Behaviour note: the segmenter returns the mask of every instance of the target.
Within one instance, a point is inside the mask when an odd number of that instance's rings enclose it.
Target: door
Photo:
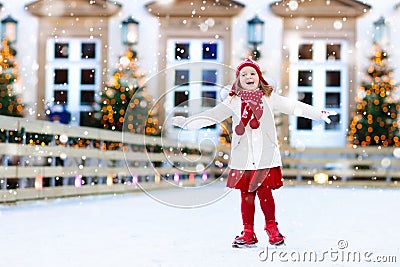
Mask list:
[[[46,70],[46,104],[50,106],[57,105],[65,105],[67,110],[71,112],[72,118],[71,124],[76,125],[87,126],[91,124],[90,116],[100,88],[101,78],[101,69],[100,65],[101,61],[101,43],[99,39],[66,38],[68,39],[51,39],[47,40]]]
[[[187,117],[196,114],[213,107],[220,101],[219,95],[223,82],[224,68],[222,64],[223,60],[223,42],[219,41],[203,39],[168,39],[167,45],[166,100],[166,117],[177,116],[183,116]],[[197,142],[205,138],[213,140],[215,142],[219,142],[219,137],[221,130],[219,125],[215,125],[195,131],[185,131],[184,134],[176,127],[169,125],[167,130],[170,138],[178,139],[182,141]]]
[[[289,123],[290,142],[291,146],[317,147],[338,147],[345,146],[346,142],[346,132],[348,105],[348,86],[347,43],[343,40],[322,40],[315,39],[311,40],[302,40],[291,47],[290,60],[290,97],[319,108],[337,112],[337,116],[330,116],[332,122],[329,124],[319,121],[313,121],[308,119],[290,116]]]

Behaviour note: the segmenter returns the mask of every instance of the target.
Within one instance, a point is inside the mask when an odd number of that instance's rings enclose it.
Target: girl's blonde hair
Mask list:
[[[270,97],[273,90],[273,87],[271,85],[263,83],[260,78],[259,85],[259,87],[261,91],[266,95],[264,96]],[[240,83],[240,77],[238,76],[235,81],[234,84],[236,92],[235,91],[236,95],[239,91],[243,89],[243,88]]]

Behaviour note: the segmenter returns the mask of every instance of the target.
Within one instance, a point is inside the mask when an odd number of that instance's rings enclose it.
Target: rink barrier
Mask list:
[[[201,146],[201,157],[198,152],[199,143],[178,143],[174,140],[158,137],[130,134],[118,132],[87,127],[80,127],[47,122],[0,116],[0,132],[8,138],[0,143],[0,202],[12,202],[26,200],[98,194],[118,193],[167,188],[169,182],[187,185],[196,185],[204,182],[202,174],[190,175],[180,171],[175,166],[195,168],[197,164],[211,164],[205,171],[210,178],[218,178],[224,170],[229,160],[229,147],[225,146],[216,147]],[[400,177],[400,169],[399,148],[385,147],[300,148],[281,146],[284,179],[292,181],[312,181],[314,176],[319,173],[329,176],[329,181],[339,182],[360,181],[374,183],[382,181],[388,185],[396,184]],[[46,135],[48,142],[29,144],[31,135]],[[64,144],[59,142],[61,135],[68,136],[68,140],[85,140],[86,145],[82,147],[69,141]],[[187,163],[183,164],[182,155],[176,152],[183,147],[188,151],[185,157]],[[19,142],[13,142],[10,133],[19,133]],[[105,149],[106,144],[120,144],[113,150]],[[176,174],[180,177],[179,181],[174,181]]]
[[[285,179],[295,179],[298,181],[313,180],[315,175],[320,173],[328,175],[330,181],[338,181],[342,182],[351,181],[383,181],[397,185],[398,180],[400,180],[400,148],[390,147],[381,147],[377,146],[367,147],[350,146],[346,147],[310,148],[303,147],[299,148],[286,146],[280,148],[283,166],[282,172]],[[218,150],[229,151],[226,147]]]
[[[130,192],[168,188],[172,186],[195,186],[206,182],[204,176],[211,179],[219,173],[221,169],[212,167],[202,172],[195,172],[198,163],[206,166],[213,161],[215,150],[212,146],[194,143],[181,142],[161,137],[125,133],[88,127],[82,127],[66,125],[44,121],[29,120],[4,116],[0,116],[0,132],[4,140],[0,142],[0,202],[15,202],[15,201],[98,194]],[[69,140],[64,143],[60,142],[62,135]],[[188,173],[182,170],[191,169],[194,173]],[[115,145],[113,150],[106,149],[111,145]],[[41,143],[40,136],[46,141]],[[83,140],[84,145],[78,145]],[[18,140],[14,142],[14,135]],[[178,174],[179,180],[175,180]]]

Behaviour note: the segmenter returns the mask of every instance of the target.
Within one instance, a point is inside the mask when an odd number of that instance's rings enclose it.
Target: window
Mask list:
[[[81,111],[80,114],[80,126],[91,126],[95,125],[95,121],[93,117],[93,112],[89,111]]]
[[[95,84],[95,70],[93,69],[82,69],[81,72],[81,84]]]
[[[327,71],[326,74],[326,86],[331,87],[340,87],[341,85],[341,75],[340,71]]]
[[[175,85],[188,85],[189,83],[189,70],[175,70]]]
[[[175,59],[178,60],[184,59],[188,59],[190,58],[189,51],[189,43],[176,43],[175,46]]]
[[[312,70],[309,70],[305,71],[299,71],[298,74],[298,86],[312,86],[312,82],[313,74]]]
[[[312,60],[313,58],[313,45],[311,44],[303,44],[299,46],[298,57],[301,60]]]
[[[55,53],[54,57],[57,59],[69,58],[69,44],[67,43],[55,43],[55,50],[54,48]]]
[[[301,117],[297,117],[297,129],[300,130],[312,130],[312,121],[309,119]]]
[[[214,107],[216,104],[216,91],[203,91],[202,94],[202,106],[205,107]]]
[[[312,105],[312,93],[310,92],[299,92],[298,95],[298,100],[302,102],[307,104]]]
[[[54,90],[54,102],[57,104],[67,104],[68,102],[68,91],[66,90]]]
[[[81,90],[80,99],[81,105],[92,105],[95,101],[95,91],[93,90]]]
[[[202,70],[202,84],[208,86],[212,86],[216,85],[217,79],[217,71],[215,70]]]
[[[326,47],[326,59],[329,60],[340,60],[341,58],[341,45],[339,44],[328,44]]]
[[[46,72],[43,91],[44,93],[44,102],[55,105],[66,105],[74,118],[71,122],[74,125],[89,125],[89,118],[93,121],[93,114],[89,116],[88,111],[92,110],[94,105],[98,99],[98,92],[101,88],[101,67],[102,61],[101,56],[102,42],[100,37],[94,37],[89,39],[82,35],[76,35],[72,36],[63,36],[62,38],[52,37],[45,39],[45,51],[50,52],[43,56],[45,57]]]
[[[340,114],[336,114],[338,115],[329,116],[330,120],[331,118],[331,123],[329,124],[325,123],[325,129],[328,130],[340,130],[341,126],[340,128]]]
[[[217,59],[217,44],[215,44],[203,43],[203,53],[202,58],[205,59]]]
[[[55,69],[54,72],[54,84],[64,84],[64,85],[68,84],[68,70],[64,69]]]
[[[182,104],[187,106],[188,105],[189,93],[188,91],[176,91],[175,94],[175,106],[180,106]]]
[[[81,58],[84,59],[93,59],[97,56],[96,55],[95,51],[96,45],[95,43],[82,43],[81,46]]]
[[[336,93],[338,92],[334,93],[327,93],[325,94],[326,104],[326,108],[340,108],[340,93]]]
[[[301,117],[297,117],[297,129],[300,130],[312,130],[312,121],[309,119]],[[312,105],[312,93],[310,92],[299,92],[298,95],[298,100],[302,102],[307,104]]]

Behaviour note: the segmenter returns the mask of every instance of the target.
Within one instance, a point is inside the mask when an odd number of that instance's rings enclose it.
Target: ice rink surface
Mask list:
[[[258,247],[251,249],[231,249],[232,239],[242,231],[240,208],[240,195],[238,191],[226,189],[223,184],[216,183],[196,190],[180,188],[122,195],[109,195],[41,201],[0,206],[0,267],[104,267],[119,266],[123,267],[168,266],[174,267],[183,266],[320,266],[399,266],[400,260],[400,191],[393,189],[337,188],[318,186],[306,186],[284,187],[274,192],[277,218],[281,232],[286,236],[286,246],[277,248],[267,245],[267,237],[263,229],[263,218],[258,202],[256,207],[255,228],[259,241]]]

